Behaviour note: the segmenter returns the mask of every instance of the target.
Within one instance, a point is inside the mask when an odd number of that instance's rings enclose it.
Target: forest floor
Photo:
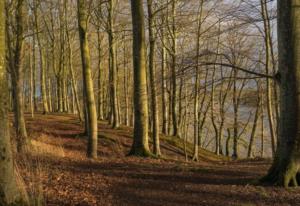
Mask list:
[[[131,157],[126,157],[132,142],[132,128],[122,127],[115,131],[105,122],[99,122],[99,160],[90,160],[85,157],[86,139],[82,136],[83,128],[75,116],[69,115],[59,115],[55,114],[44,116],[36,113],[35,119],[26,114],[29,133],[32,139],[32,148],[27,155],[18,156],[18,167],[28,191],[32,195],[41,200],[50,206],[62,206],[66,205],[89,206],[96,205],[111,206],[162,206],[189,205],[222,206],[237,205],[241,206],[264,205],[300,205],[300,189],[285,189],[274,187],[255,186],[251,184],[265,173],[270,165],[270,160],[251,160],[230,161],[216,158],[212,153],[201,151],[201,161],[197,163],[185,162],[185,158],[182,148],[178,148],[176,141],[172,142],[170,138],[164,137],[162,141],[162,152],[165,158],[161,159],[147,159]]]

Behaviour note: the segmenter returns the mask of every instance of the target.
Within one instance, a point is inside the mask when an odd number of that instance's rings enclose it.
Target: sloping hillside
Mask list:
[[[85,157],[86,139],[82,136],[83,128],[73,115],[52,115],[46,116],[36,115],[34,119],[27,116],[29,131],[33,139],[31,149],[27,155],[18,156],[19,170],[28,188],[29,198],[34,196],[34,199],[47,205],[76,205],[80,206],[95,205],[107,206],[112,205],[141,205],[148,206],[159,205],[163,206],[172,205],[276,205],[284,202],[294,206],[300,199],[298,192],[275,188],[266,188],[248,185],[265,173],[269,165],[267,161],[250,161],[230,162],[209,152],[201,150],[200,155],[202,160],[198,163],[186,163],[181,140],[163,136],[162,149],[165,158],[159,159],[147,159],[131,157],[126,157],[132,142],[132,129],[125,127],[115,130],[111,129],[106,122],[99,122],[99,160],[90,160]],[[188,145],[189,151],[192,145]]]

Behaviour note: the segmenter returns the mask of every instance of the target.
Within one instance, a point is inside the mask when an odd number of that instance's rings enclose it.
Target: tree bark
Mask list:
[[[145,30],[143,2],[143,0],[131,0],[132,21],[133,31],[133,52],[134,74],[134,140],[129,155],[146,156],[150,155],[148,139],[148,101],[147,95],[146,60]]]
[[[104,119],[103,110],[103,101],[102,97],[103,89],[103,78],[102,59],[102,40],[100,30],[100,28],[99,27],[97,32],[98,48],[98,82],[97,80],[98,86],[98,93],[97,91],[98,99],[98,105],[97,103],[98,111],[98,118],[99,120],[103,120]]]
[[[261,0],[261,12],[264,24],[264,38],[266,54],[265,55],[266,57],[265,62],[266,74],[268,75],[272,72],[276,69],[273,69],[273,71],[269,71],[274,67],[274,59],[272,41],[271,37],[270,24],[268,15],[267,4],[266,0]],[[266,80],[266,87],[267,96],[266,94],[268,120],[271,138],[272,154],[274,157],[276,146],[276,132],[275,128],[276,128],[274,121],[273,102],[273,94],[276,98],[277,95],[274,95],[274,91],[276,88],[273,83],[268,77]]]
[[[159,121],[158,112],[157,95],[157,91],[155,79],[156,77],[156,69],[154,63],[154,54],[155,50],[156,38],[154,32],[154,20],[152,0],[147,0],[148,16],[148,20],[149,42],[149,67],[150,81],[151,99],[152,121],[152,126],[153,148],[153,153],[158,156],[161,156],[159,137]]]
[[[88,127],[88,141],[87,156],[90,158],[97,158],[97,140],[98,142],[97,116],[93,85],[91,73],[90,52],[89,53],[88,36],[87,30],[88,20],[88,15],[87,2],[84,0],[77,0],[78,12],[78,16],[79,36],[81,53],[82,65],[84,94],[86,111],[86,120]]]
[[[172,89],[172,102],[171,106],[172,110],[172,116],[173,132],[173,136],[178,137],[180,136],[180,133],[178,125],[177,112],[177,88],[176,69],[176,63],[177,59],[176,56],[177,47],[176,20],[176,6],[177,0],[172,0],[172,27],[171,32],[172,30],[171,37],[172,44],[171,47],[171,63]]]
[[[261,181],[265,183],[273,184],[287,187],[290,186],[298,186],[299,180],[297,174],[299,174],[300,164],[300,130],[300,113],[299,109],[300,95],[300,74],[299,70],[300,62],[300,41],[299,43],[300,35],[300,0],[278,0],[278,40],[280,84],[280,128],[276,154],[272,165],[268,173]]]
[[[23,75],[23,59],[24,31],[24,6],[25,0],[18,0],[16,6],[15,20],[16,26],[15,38],[16,40],[14,44],[13,54],[13,60],[9,60],[13,62],[13,66],[11,69],[10,67],[12,84],[13,93],[13,97],[14,117],[15,121],[14,122],[16,131],[17,139],[17,146],[18,152],[22,152],[25,150],[27,143],[27,137],[28,139],[27,133],[24,115],[24,106],[22,94],[23,80],[24,82]]]
[[[37,13],[38,7],[37,9],[38,5],[37,0],[34,0],[34,11],[33,11],[35,18],[35,29],[37,41],[39,49],[40,65],[40,89],[42,98],[43,108],[43,113],[46,114],[49,112],[47,97],[46,88],[45,66],[44,51],[43,46],[41,40],[40,34],[38,30],[39,28],[39,24],[38,11]]]
[[[8,88],[6,71],[5,64],[5,16],[5,1],[0,1],[0,175],[0,205],[11,205],[20,203],[21,197],[20,193],[17,187],[12,153],[11,148],[10,136],[9,132],[8,103],[9,102],[8,95]]]
[[[164,26],[165,18],[166,17],[162,16],[162,22],[163,26],[161,29],[161,36],[162,40],[161,51],[161,78],[162,84],[161,88],[162,96],[161,94],[162,102],[162,132],[164,135],[168,135],[168,111],[167,94],[166,71],[166,64],[167,58],[166,54],[165,41],[165,31]]]
[[[253,122],[252,130],[251,131],[249,145],[248,147],[247,158],[251,158],[252,156],[253,145],[255,138],[256,131],[257,127],[257,123],[259,118],[260,107],[261,99],[260,101],[261,96],[260,91],[261,93],[260,87],[260,83],[257,83],[257,88],[258,86],[257,93],[257,100],[255,114]]]
[[[113,21],[114,15],[113,17],[115,6],[115,0],[109,0],[108,11],[108,29],[109,49],[109,56],[110,76],[110,84],[111,94],[112,122],[112,127],[117,129],[120,125],[119,119],[117,89],[117,69],[116,48],[116,43],[114,33],[114,19]]]

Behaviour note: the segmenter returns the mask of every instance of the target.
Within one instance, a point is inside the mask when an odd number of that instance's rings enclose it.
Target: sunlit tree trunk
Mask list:
[[[9,131],[8,106],[8,88],[6,71],[5,64],[5,28],[5,1],[0,1],[0,175],[0,205],[17,205],[21,197],[17,187],[12,153],[11,146]]]
[[[133,29],[133,52],[134,74],[134,141],[131,148],[130,155],[146,156],[150,155],[148,139],[148,99],[147,94],[146,61],[145,29],[143,2],[142,0],[131,0],[132,21]]]
[[[24,115],[24,104],[22,95],[23,91],[22,92],[24,78],[23,69],[23,63],[24,55],[23,57],[24,33],[24,6],[25,0],[19,0],[16,2],[15,21],[16,25],[15,26],[16,29],[15,34],[15,42],[13,50],[13,56],[11,61],[13,62],[12,69],[10,67],[12,84],[13,94],[14,117],[15,121],[14,122],[16,131],[17,139],[17,148],[19,152],[24,151],[27,144],[27,133]]]
[[[100,31],[100,29],[99,27],[97,32],[98,48],[98,82],[97,80],[98,85],[98,89],[97,94],[98,98],[98,102],[97,106],[98,110],[98,118],[99,120],[103,120],[104,119],[103,112],[103,101],[102,97],[103,89],[103,77],[102,58],[102,39]]]
[[[200,68],[199,64],[200,56],[200,36],[202,25],[203,2],[202,0],[201,0],[198,11],[197,24],[196,44],[196,60],[195,75],[194,94],[195,92],[194,99],[194,160],[198,160],[198,155],[199,145],[199,114],[198,116],[199,110],[199,96],[200,90],[199,92],[200,74]]]
[[[265,55],[266,57],[265,62],[266,74],[270,74],[275,71],[274,66],[274,58],[272,41],[270,28],[270,21],[269,19],[266,0],[261,0],[261,13],[264,21],[264,31],[265,51]],[[273,103],[274,95],[276,100],[277,98],[274,92],[277,89],[271,79],[267,78],[266,83],[266,97],[268,120],[271,138],[272,154],[274,157],[276,145],[276,126],[274,122],[274,108]]]
[[[108,4],[108,29],[109,49],[109,56],[110,76],[110,84],[111,94],[112,122],[111,121],[113,129],[114,128],[118,128],[120,123],[119,120],[118,104],[117,91],[117,69],[116,48],[116,44],[114,30],[114,19],[115,0],[109,0]]]
[[[71,43],[71,41],[68,29],[67,27],[66,37],[67,35],[68,51],[68,60],[70,73],[71,79],[71,83],[72,91],[74,99],[76,106],[76,108],[80,121],[83,121],[82,112],[80,103],[78,95],[78,92],[77,85],[74,73],[73,62],[73,51]]]
[[[78,12],[78,16],[79,36],[81,52],[82,65],[83,77],[84,91],[85,95],[84,96],[86,111],[86,117],[85,119],[87,123],[88,127],[88,141],[87,156],[91,158],[97,158],[97,143],[98,139],[97,120],[96,103],[95,105],[94,91],[91,73],[91,67],[88,40],[87,28],[89,20],[88,19],[88,2],[84,0],[77,0]]]

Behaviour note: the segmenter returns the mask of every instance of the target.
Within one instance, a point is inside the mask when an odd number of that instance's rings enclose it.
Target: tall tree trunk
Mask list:
[[[237,159],[238,157],[238,99],[237,82],[237,72],[235,69],[233,72],[234,76],[233,85],[233,96],[232,100],[234,113],[233,128],[233,151],[232,158]]]
[[[262,182],[285,186],[298,186],[299,179],[297,178],[299,173],[300,165],[299,166],[300,158],[300,130],[300,116],[299,105],[300,100],[299,96],[300,92],[300,74],[299,70],[300,62],[300,40],[300,0],[278,0],[278,38],[280,88],[280,125],[279,136],[276,153],[273,163],[267,175],[262,180]]]
[[[20,193],[17,187],[12,153],[11,146],[9,130],[8,106],[8,88],[6,71],[5,64],[5,58],[6,60],[5,51],[5,8],[5,1],[0,1],[0,109],[0,170],[0,205],[16,205],[20,202],[21,198]]]
[[[260,83],[257,83],[257,100],[255,114],[253,122],[252,130],[251,131],[249,144],[248,148],[247,157],[250,158],[252,157],[253,149],[253,145],[255,138],[256,131],[257,125],[257,124],[259,117],[261,99],[260,95],[261,97]]]
[[[85,96],[84,94],[85,100],[85,106],[87,111],[86,117],[87,115],[86,121],[88,124],[88,137],[89,135],[88,141],[87,156],[91,158],[97,158],[97,140],[98,142],[97,116],[95,100],[94,95],[94,91],[91,73],[91,68],[89,48],[88,41],[87,27],[88,23],[88,13],[87,4],[89,3],[84,0],[77,0],[78,12],[78,16],[79,36],[81,52],[82,65],[84,90]]]
[[[33,78],[34,78],[33,74],[34,74],[33,72],[35,63],[32,63],[36,60],[33,59],[33,54],[32,47],[34,46],[31,46],[30,49],[30,61],[29,70],[30,68],[29,75],[29,103],[31,116],[33,119],[34,115],[34,95],[33,90],[34,92],[33,86],[34,88],[33,83],[34,83]]]
[[[19,152],[24,151],[27,144],[27,133],[24,115],[24,104],[22,96],[23,78],[23,56],[24,22],[24,6],[25,0],[18,0],[16,6],[16,14],[15,18],[16,22],[16,39],[14,51],[13,62],[14,64],[12,69],[11,67],[11,74],[14,102],[13,100],[14,108],[15,126],[17,138],[17,148]]]
[[[196,161],[198,160],[198,156],[199,144],[199,114],[198,116],[199,110],[199,93],[200,71],[199,73],[200,67],[197,65],[199,64],[200,52],[200,37],[202,25],[203,2],[203,0],[200,1],[198,12],[197,25],[196,44],[196,64],[195,73],[194,96],[194,154],[197,154],[195,155],[194,156]]]
[[[102,88],[103,83],[102,80],[103,82],[102,60],[102,40],[100,30],[100,28],[99,27],[97,32],[98,48],[98,83],[98,92],[97,90],[98,102],[97,106],[98,108],[98,118],[99,120],[103,120],[104,119],[103,112],[103,98],[102,100],[103,86]]]
[[[198,130],[197,134],[199,135],[195,136],[195,127],[194,130],[194,141],[193,156],[192,160],[194,161],[198,161],[199,157],[199,147],[203,146],[202,145],[202,133],[205,122],[206,122],[207,114],[208,111],[210,106],[210,102],[207,103],[207,106],[205,106],[205,101],[207,96],[207,88],[205,85],[207,85],[208,77],[208,67],[207,67],[204,81],[204,90],[202,96],[201,101],[197,100],[199,103],[200,101],[200,107],[197,114],[199,116],[197,117],[198,121],[197,130]],[[199,85],[200,87],[200,83],[199,81]],[[201,91],[199,90],[198,90],[199,92]]]
[[[40,89],[42,97],[43,109],[43,114],[45,114],[49,113],[49,108],[47,98],[46,81],[45,63],[44,55],[44,50],[42,49],[42,45],[40,40],[38,40],[39,44],[40,56],[40,85],[41,83],[40,87],[41,87]]]
[[[261,121],[261,148],[260,150],[262,159],[264,156],[264,99],[262,95],[261,97],[261,113],[260,117]]]
[[[221,141],[219,137],[219,129],[216,122],[215,111],[215,92],[216,84],[215,86],[216,69],[216,65],[214,65],[212,76],[211,91],[211,119],[215,134],[215,153],[220,156],[222,148]],[[218,57],[219,52],[220,42],[220,35],[218,35],[217,40],[217,47],[216,51],[217,53],[214,60],[215,64],[218,60],[219,56]],[[218,32],[221,33],[221,24],[219,21]]]
[[[149,48],[149,67],[150,81],[151,99],[152,121],[152,126],[153,148],[153,153],[158,156],[160,156],[161,155],[159,138],[159,119],[158,114],[157,95],[157,91],[155,77],[156,79],[156,69],[154,63],[154,56],[156,40],[153,27],[154,27],[154,20],[152,0],[147,0],[148,16],[148,20],[149,40],[150,41]]]
[[[177,38],[176,19],[176,6],[177,0],[172,0],[172,19],[171,38],[172,42],[171,49],[171,66],[172,86],[172,114],[173,132],[173,136],[177,137],[181,136],[180,135],[178,124],[177,113],[177,88],[176,69],[176,65],[177,57],[176,59],[177,43]]]
[[[123,86],[124,91],[125,109],[124,120],[124,124],[127,126],[129,126],[129,100],[128,98],[129,94],[128,90],[129,84],[128,86],[129,78],[130,74],[128,74],[128,70],[129,70],[127,66],[128,63],[127,56],[125,36],[126,34],[124,31],[123,42],[123,57],[124,81],[123,79],[124,88]]]
[[[133,29],[133,51],[134,73],[134,140],[131,148],[130,155],[146,156],[150,155],[148,139],[148,101],[147,94],[146,61],[145,29],[143,2],[142,0],[131,0],[132,21]]]
[[[119,119],[118,105],[117,90],[117,67],[116,50],[116,46],[114,30],[114,22],[113,17],[114,19],[115,0],[109,0],[108,11],[108,29],[109,49],[109,55],[110,77],[111,98],[112,118],[112,126],[113,128],[117,128],[120,126]]]
[[[36,89],[36,75],[37,77],[36,72],[36,35],[33,35],[33,46],[32,51],[33,55],[32,64],[32,74],[33,88],[32,93],[33,91],[33,99],[34,107],[34,111],[38,111],[38,99]]]
[[[44,51],[43,46],[41,40],[39,29],[39,25],[38,8],[38,4],[37,0],[34,0],[34,8],[35,24],[35,29],[37,40],[38,45],[39,49],[40,65],[40,89],[42,98],[43,108],[43,113],[46,114],[49,112],[47,97],[46,89],[46,85],[45,66]]]
[[[73,51],[71,43],[71,41],[68,28],[66,28],[66,36],[68,44],[68,60],[71,78],[71,86],[73,94],[74,100],[75,100],[77,113],[80,120],[81,121],[83,121],[82,112],[78,95],[78,92],[77,85],[74,73],[73,62]],[[66,26],[68,26],[67,24]]]
[[[273,51],[273,47],[272,43],[269,18],[268,15],[267,4],[266,0],[261,0],[261,13],[263,18],[264,26],[264,33],[265,49],[266,57],[265,62],[266,74],[271,74],[269,73],[274,72],[273,65],[275,61],[273,58],[274,58]],[[266,81],[266,87],[267,96],[266,94],[268,120],[271,138],[272,154],[274,157],[276,145],[276,127],[274,122],[273,97],[274,96],[276,97],[278,95],[274,95],[274,90],[277,88],[273,86],[275,85],[273,83],[269,77]],[[273,69],[273,70],[272,72],[271,69]]]
[[[161,93],[162,101],[162,133],[165,135],[169,134],[168,133],[168,109],[167,94],[166,71],[166,63],[167,61],[165,43],[165,32],[164,27],[165,17],[163,16],[162,18],[163,26],[161,29],[161,37],[162,41],[161,50],[161,78],[162,84],[161,89],[162,95]]]

